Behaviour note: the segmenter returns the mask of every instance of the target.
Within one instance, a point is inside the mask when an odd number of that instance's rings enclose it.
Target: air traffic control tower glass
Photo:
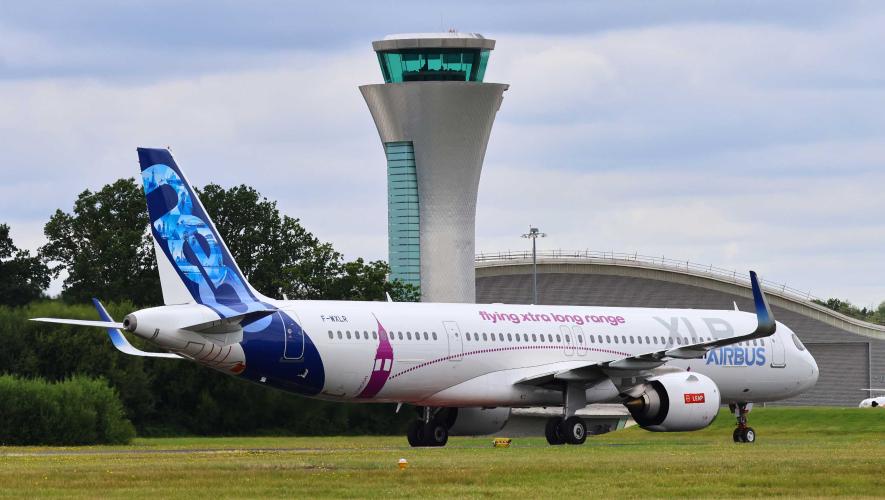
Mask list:
[[[425,49],[403,49],[392,51],[377,52],[385,83],[398,83],[416,81],[465,81],[482,82],[489,57],[489,50],[430,48]]]
[[[453,81],[482,82],[491,50],[494,46],[494,41],[485,39],[481,35],[469,33],[425,34],[392,35],[381,41],[373,43],[381,68],[385,83],[397,83],[423,81]]]

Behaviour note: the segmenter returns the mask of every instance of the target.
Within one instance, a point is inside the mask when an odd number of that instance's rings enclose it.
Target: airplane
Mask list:
[[[251,382],[318,399],[347,402],[415,405],[417,418],[408,426],[407,437],[410,446],[445,446],[449,436],[498,433],[516,407],[562,407],[562,415],[547,420],[544,433],[550,445],[585,443],[587,424],[575,412],[592,403],[623,403],[640,428],[662,432],[698,430],[710,426],[722,404],[729,404],[737,419],[733,441],[752,443],[757,438],[746,417],[753,404],[789,398],[811,388],[819,377],[816,362],[791,329],[775,320],[755,272],[750,273],[755,312],[719,310],[484,304],[411,303],[272,299],[255,290],[245,278],[191,186],[167,149],[137,148],[165,305],[134,311],[117,323],[95,299],[101,321],[42,318],[33,320],[106,328],[116,348],[133,355],[186,359]],[[149,353],[136,349],[125,339],[124,330],[150,342],[167,352]]]
[[[881,408],[885,407],[885,396],[874,397],[870,394],[871,397],[865,399],[859,404],[859,408]],[[871,392],[885,392],[885,389],[871,389],[862,389],[862,391]]]

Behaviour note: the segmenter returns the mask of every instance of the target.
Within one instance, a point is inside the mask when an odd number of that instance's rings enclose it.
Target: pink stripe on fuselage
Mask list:
[[[372,398],[383,388],[390,375],[393,365],[393,350],[388,338],[388,334],[376,317],[378,325],[379,343],[376,353],[369,381],[366,386],[356,398]]]

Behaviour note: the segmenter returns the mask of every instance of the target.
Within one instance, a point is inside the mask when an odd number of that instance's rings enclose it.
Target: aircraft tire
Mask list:
[[[565,443],[561,431],[563,420],[561,417],[553,417],[548,419],[545,428],[545,434],[548,444],[553,445],[561,445]]]
[[[754,443],[756,438],[755,432],[753,428],[747,427],[742,434],[742,442],[749,443]]]
[[[569,444],[576,445],[584,444],[587,436],[586,429],[586,425],[583,419],[577,416],[571,416],[562,423],[561,430],[561,434],[564,438],[565,442]]]
[[[417,447],[424,446],[423,439],[423,423],[419,421],[415,420],[408,425],[407,432],[407,437],[409,444],[413,447]]]
[[[741,438],[742,430],[743,429],[737,428],[736,427],[733,433],[733,441],[736,443],[742,442],[742,436]]]
[[[448,438],[448,431],[445,425],[438,421],[435,420],[423,426],[423,430],[424,446],[441,447],[446,445]]]

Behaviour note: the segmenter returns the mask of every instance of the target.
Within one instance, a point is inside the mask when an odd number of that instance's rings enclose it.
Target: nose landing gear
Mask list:
[[[737,427],[733,433],[733,440],[737,443],[753,443],[756,439],[756,435],[754,429],[748,426],[748,419],[747,414],[752,410],[752,403],[741,403],[737,404],[730,404],[729,409],[735,414],[737,421]]]

